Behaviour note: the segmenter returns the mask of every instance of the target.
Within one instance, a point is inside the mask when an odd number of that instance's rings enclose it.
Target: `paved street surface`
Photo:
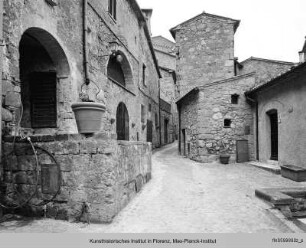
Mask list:
[[[40,220],[22,221],[17,220],[5,222],[0,225],[0,232],[106,232],[119,233],[123,232],[132,233],[233,233],[239,232],[250,233],[278,233],[293,232],[292,224],[287,225],[270,211],[271,206],[255,197],[255,189],[265,187],[287,187],[306,186],[306,183],[297,183],[260,169],[244,164],[236,164],[222,165],[217,163],[213,164],[203,164],[195,162],[177,155],[177,144],[171,144],[153,154],[153,178],[122,212],[116,217],[113,223],[108,225],[94,224],[88,225],[81,223],[72,223],[47,219]]]

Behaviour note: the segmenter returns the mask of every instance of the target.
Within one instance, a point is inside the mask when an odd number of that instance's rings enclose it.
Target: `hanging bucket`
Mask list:
[[[90,102],[79,102],[77,103],[72,103],[71,107],[74,113],[77,125],[78,131],[79,133],[84,134],[94,133],[100,131],[101,127],[102,119],[102,115],[105,111],[105,105],[100,103]]]

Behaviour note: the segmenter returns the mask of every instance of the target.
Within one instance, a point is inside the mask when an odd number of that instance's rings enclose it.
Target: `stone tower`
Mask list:
[[[183,96],[192,89],[197,86],[205,85],[218,80],[229,78],[234,76],[234,35],[239,25],[240,21],[225,17],[209,14],[204,12],[178,25],[170,30],[170,31],[176,42],[177,66],[177,82],[179,89],[179,97]]]

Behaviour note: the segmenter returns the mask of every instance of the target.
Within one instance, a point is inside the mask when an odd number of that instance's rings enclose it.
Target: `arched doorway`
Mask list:
[[[23,110],[23,114],[21,122],[21,127],[28,128],[42,129],[47,128],[58,128],[58,114],[57,85],[59,81],[59,77],[67,77],[70,73],[68,61],[62,48],[53,36],[45,30],[38,28],[29,28],[22,35],[19,46],[20,60],[20,69],[21,91]]]
[[[117,108],[116,117],[116,123],[117,139],[120,140],[129,140],[129,117],[127,109],[124,103],[120,102]]]
[[[271,154],[270,159],[273,160],[278,160],[278,114],[276,109],[273,109],[269,111],[267,113],[268,117],[269,115],[270,125],[270,130]]]

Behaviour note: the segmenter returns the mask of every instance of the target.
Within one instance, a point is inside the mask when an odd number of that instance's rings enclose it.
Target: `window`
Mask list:
[[[145,123],[145,106],[143,105],[141,105],[141,122],[144,123]]]
[[[109,0],[109,4],[108,9],[109,14],[116,20],[116,0]]]
[[[116,117],[116,126],[117,136],[117,140],[129,140],[129,117],[127,109],[124,103],[120,102],[117,108]]]
[[[238,104],[239,95],[238,94],[234,94],[232,95],[231,96],[231,103],[234,104]]]
[[[122,69],[121,65],[117,60],[117,56],[111,56],[108,63],[107,70],[107,76],[112,80],[122,85],[122,86],[126,86],[124,73]]]
[[[155,127],[157,128],[159,126],[158,121],[158,116],[156,112],[155,115]]]
[[[148,106],[148,111],[151,112],[151,108],[152,108],[150,103]]]
[[[146,67],[143,63],[142,77],[143,75],[142,82],[143,80],[143,85],[146,86]]]
[[[30,94],[31,108],[31,122],[32,128],[55,128],[57,125],[57,117],[56,94],[56,72],[35,72],[30,75],[30,88],[31,96]]]
[[[224,119],[224,128],[230,128],[231,127],[231,123],[232,123],[231,119]]]

